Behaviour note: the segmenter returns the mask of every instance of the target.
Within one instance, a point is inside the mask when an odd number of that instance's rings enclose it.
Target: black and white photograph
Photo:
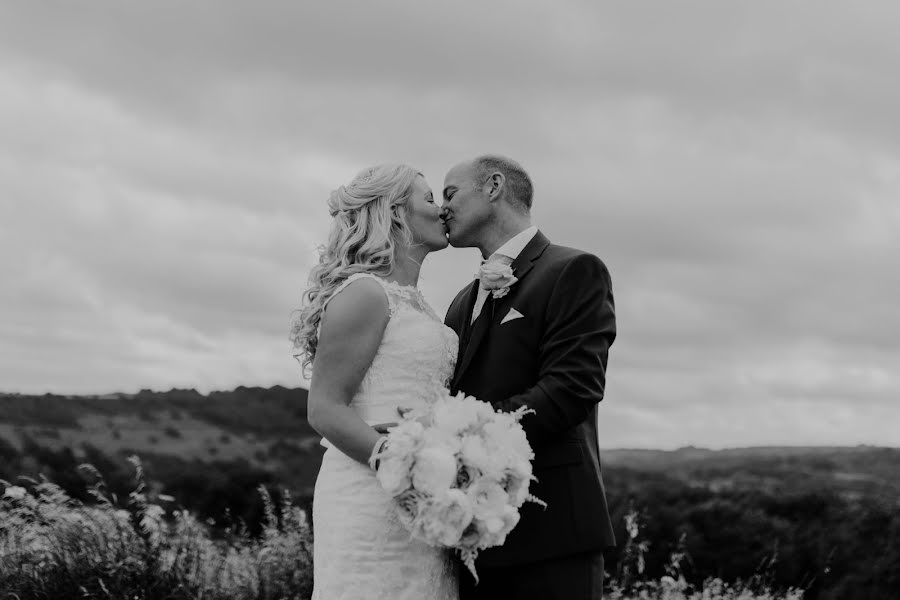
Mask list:
[[[900,7],[895,1],[480,1],[0,0],[0,600],[896,600],[900,590]]]

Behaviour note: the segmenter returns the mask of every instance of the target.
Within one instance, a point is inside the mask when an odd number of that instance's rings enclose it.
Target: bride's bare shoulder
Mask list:
[[[339,330],[350,333],[355,331],[377,329],[383,330],[390,316],[388,299],[382,284],[374,277],[357,277],[339,287],[327,302],[322,319],[322,329]]]

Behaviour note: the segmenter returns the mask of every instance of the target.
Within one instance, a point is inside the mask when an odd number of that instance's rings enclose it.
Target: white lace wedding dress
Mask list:
[[[414,540],[398,521],[390,499],[368,467],[348,457],[324,441],[327,448],[315,488],[313,505],[314,545],[314,600],[458,600],[456,565],[449,551],[435,548]],[[388,299],[391,315],[375,357],[350,405],[370,424],[398,421],[397,406],[420,408],[426,403],[426,392],[437,383],[446,384],[452,374],[457,354],[457,338],[428,305],[417,288],[398,285],[368,274],[357,274],[350,277],[334,294],[361,277],[371,277],[381,283]]]

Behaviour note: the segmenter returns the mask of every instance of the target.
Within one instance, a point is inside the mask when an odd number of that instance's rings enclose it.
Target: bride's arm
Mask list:
[[[389,316],[388,302],[380,283],[366,278],[354,282],[330,300],[322,319],[308,398],[308,419],[311,426],[339,450],[354,459],[366,464],[381,435],[362,420],[349,405],[370,365],[380,344]]]

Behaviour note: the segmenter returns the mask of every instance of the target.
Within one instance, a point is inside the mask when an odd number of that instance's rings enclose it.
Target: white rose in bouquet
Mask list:
[[[493,535],[501,531],[504,525],[503,516],[504,510],[509,501],[508,495],[499,482],[483,478],[478,480],[468,489],[467,493],[472,501],[474,516],[484,524],[486,531]]]
[[[504,468],[506,462],[496,453],[492,453],[488,448],[483,438],[478,435],[467,435],[462,438],[460,453],[460,458],[464,465],[475,469],[481,472],[496,472]]]
[[[467,495],[458,489],[449,489],[442,494],[434,498],[424,506],[419,525],[424,540],[436,539],[439,544],[450,547],[458,544],[464,532],[471,523],[473,518],[473,512],[470,500]]]
[[[458,434],[472,428],[473,424],[477,423],[483,418],[481,414],[481,403],[473,400],[462,400],[458,402],[448,402],[438,399],[432,406],[431,412],[432,422],[436,429],[453,434]]]
[[[530,462],[535,456],[520,425],[508,415],[504,414],[496,420],[486,423],[483,428],[483,437],[490,442],[490,451],[498,456],[498,460],[502,460],[507,468],[515,468],[527,463],[530,470]],[[522,461],[524,456],[526,460]]]
[[[390,444],[379,456],[380,462],[377,477],[382,486],[392,497],[396,497],[412,486],[411,470],[416,451],[420,444],[424,429],[422,424],[414,420],[408,420],[401,423],[391,431]]]
[[[390,439],[391,443],[389,448],[386,451],[387,456],[397,458],[411,458],[421,444],[422,436],[425,430],[424,426],[419,422],[415,420],[405,420],[391,430]]]
[[[379,467],[377,477],[382,486],[392,497],[400,494],[407,490],[411,487],[412,483],[410,472],[411,461],[401,460],[386,460],[382,459],[382,463]]]
[[[435,496],[451,488],[455,484],[457,473],[457,462],[454,454],[445,447],[425,447],[418,452],[412,470],[412,479],[413,487],[423,493]]]
[[[461,439],[459,435],[451,431],[444,430],[438,426],[428,426],[421,435],[421,443],[423,447],[430,448],[440,448],[452,455],[456,455],[459,451],[461,443]]]
[[[425,495],[417,492],[411,488],[400,494],[393,497],[396,504],[398,517],[402,525],[409,530],[413,530],[414,525],[419,514],[421,507],[425,504],[426,500]]]

